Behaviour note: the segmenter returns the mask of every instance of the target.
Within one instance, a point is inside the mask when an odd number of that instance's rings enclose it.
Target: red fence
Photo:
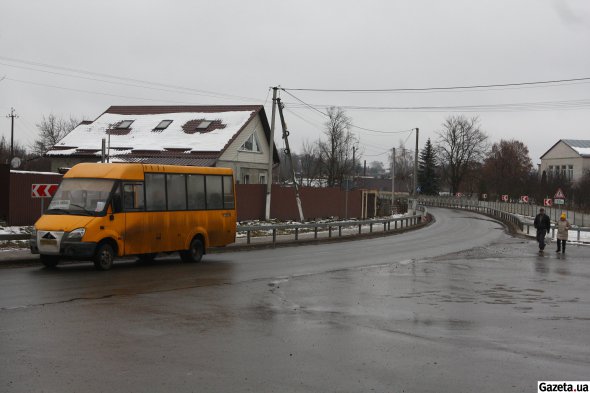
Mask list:
[[[0,170],[0,218],[6,221],[8,225],[31,225],[40,217],[42,205],[46,209],[51,198],[31,198],[32,184],[52,184],[61,182],[62,175],[39,172],[10,171],[8,165],[1,165]],[[302,187],[300,193],[304,215],[306,219],[312,219],[329,217],[350,218],[360,218],[362,214],[362,192],[357,190],[347,192],[338,188],[322,188]],[[266,193],[266,185],[247,185],[237,184],[236,187],[238,214],[239,221],[260,219],[264,221],[265,215]],[[281,220],[299,220],[294,188],[278,185],[273,185],[271,199],[271,217]]]
[[[304,217],[310,219],[330,217],[351,218],[357,218],[362,216],[362,192],[358,190],[346,191],[336,188],[325,188],[301,187],[300,192]],[[265,218],[266,185],[250,185],[236,184],[238,216],[239,221]],[[274,184],[272,188],[271,199],[271,217],[283,220],[299,220],[294,188]]]
[[[62,178],[62,174],[55,174],[47,172],[36,172],[10,171],[8,166],[3,166],[0,170],[0,186],[3,190],[4,197],[0,197],[0,215],[8,224],[13,226],[24,225],[31,225],[41,216],[42,205],[46,209],[51,198],[32,198],[31,194],[32,184],[59,184]]]

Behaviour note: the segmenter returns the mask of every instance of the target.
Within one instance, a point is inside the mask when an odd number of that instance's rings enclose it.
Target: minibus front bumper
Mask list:
[[[89,258],[93,257],[96,249],[97,244],[96,242],[64,241],[60,244],[60,251],[58,255],[65,257],[72,258]],[[32,254],[39,254],[39,250],[37,244],[36,239],[33,238],[29,240],[30,249]]]

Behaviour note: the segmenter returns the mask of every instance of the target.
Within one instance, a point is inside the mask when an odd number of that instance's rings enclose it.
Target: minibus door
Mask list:
[[[111,202],[108,207],[104,228],[110,232],[115,237],[118,244],[122,244],[122,248],[119,250],[119,254],[124,254],[125,232],[126,227],[125,218],[125,214],[122,207],[122,201],[119,186],[113,196]]]
[[[147,222],[149,213],[145,213],[144,192],[144,186],[143,182],[125,182],[123,185],[123,205],[124,209],[125,241],[125,255],[138,254],[142,254],[151,252],[151,245]]]

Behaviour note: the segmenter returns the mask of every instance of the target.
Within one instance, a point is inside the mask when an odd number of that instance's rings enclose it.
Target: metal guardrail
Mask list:
[[[358,227],[358,234],[363,234],[363,228],[368,226],[368,233],[373,233],[374,226],[383,225],[383,232],[399,230],[415,226],[422,222],[422,217],[427,215],[427,209],[423,206],[418,206],[416,210],[421,214],[406,217],[390,218],[371,220],[339,221],[324,223],[290,224],[264,225],[238,225],[236,232],[241,233],[246,233],[247,240],[247,244],[251,244],[252,237],[252,233],[258,231],[272,231],[272,245],[276,244],[279,231],[293,231],[294,240],[298,242],[300,234],[314,232],[314,239],[318,239],[318,233],[322,231],[328,231],[328,238],[332,238],[337,229],[338,237],[343,237],[342,232],[343,228]],[[5,235],[0,235],[0,241],[5,240],[26,240],[30,239],[30,234],[7,234]]]
[[[429,198],[420,198],[420,203],[428,206],[454,208],[467,210],[482,213],[499,218],[501,221],[515,224],[523,234],[530,236],[534,236],[535,231],[534,224],[530,220],[526,221],[517,215],[489,207],[476,204],[471,201],[467,201],[459,200],[455,201],[447,199]],[[590,228],[586,227],[581,227],[571,226],[573,227],[569,230],[577,232],[576,241],[581,243],[581,233],[590,232]],[[554,239],[556,232],[555,224],[551,224],[551,238]]]
[[[31,235],[29,234],[25,234],[22,233],[18,234],[0,234],[0,241],[7,241],[22,240],[26,240],[30,239]]]
[[[272,231],[272,243],[274,246],[277,242],[277,236],[280,231],[292,231],[293,240],[300,241],[300,236],[304,230],[309,230],[305,233],[314,233],[313,240],[318,239],[319,230],[328,231],[328,238],[334,237],[336,232],[338,237],[343,237],[343,228],[358,228],[358,235],[363,234],[363,227],[368,227],[368,232],[364,233],[373,233],[374,226],[383,225],[382,232],[386,232],[404,229],[419,225],[422,221],[422,217],[426,216],[427,212],[426,207],[421,207],[420,212],[423,214],[405,217],[355,221],[339,221],[324,223],[290,224],[264,225],[241,225],[237,227],[237,233],[246,233],[246,244],[251,244],[252,238],[252,232],[261,231]]]

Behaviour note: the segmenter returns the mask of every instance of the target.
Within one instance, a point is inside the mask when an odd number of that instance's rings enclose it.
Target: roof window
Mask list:
[[[118,129],[128,129],[134,121],[135,120],[123,120],[117,124],[115,128]]]
[[[212,121],[203,120],[196,126],[197,130],[202,130],[206,129],[211,125]]]
[[[161,131],[167,128],[173,121],[174,120],[162,120],[154,129],[154,131]]]

